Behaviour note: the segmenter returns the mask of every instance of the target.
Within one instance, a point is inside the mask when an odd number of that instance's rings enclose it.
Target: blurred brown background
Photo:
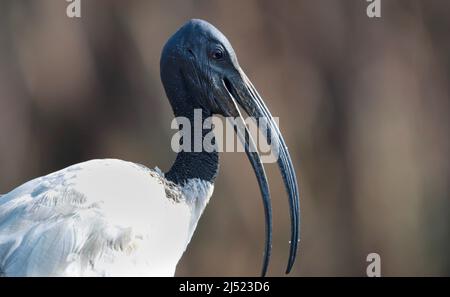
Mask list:
[[[449,163],[447,156],[449,149],[450,1],[382,0],[382,19],[369,19],[366,15],[367,2],[363,0],[245,1],[82,1],[82,19],[69,19],[65,13],[67,2],[60,0],[30,1],[0,0],[0,193],[4,193],[30,179],[88,159],[114,157],[168,170],[175,156],[170,147],[172,113],[159,79],[159,60],[162,47],[169,36],[189,18],[202,18],[216,25],[232,42],[243,68],[256,86],[274,115],[280,117],[280,125],[293,158],[301,187],[301,246],[293,275],[311,276],[322,275],[332,276],[365,275],[367,253],[376,252],[381,254],[382,275],[450,275]],[[260,272],[264,230],[262,208],[256,181],[244,153],[226,153],[221,156],[221,172],[216,184],[215,193],[177,270],[178,276],[255,276]],[[270,275],[282,275],[288,256],[289,219],[283,185],[276,166],[267,165],[274,206],[274,248]]]

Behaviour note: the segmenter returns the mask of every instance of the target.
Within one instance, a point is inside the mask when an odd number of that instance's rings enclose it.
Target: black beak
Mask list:
[[[258,121],[259,128],[266,127],[267,131],[263,131],[268,143],[271,144],[272,151],[278,158],[277,160],[289,198],[291,225],[291,229],[290,252],[287,266],[286,273],[290,272],[295,261],[299,239],[300,216],[299,203],[299,194],[296,176],[288,150],[280,131],[268,109],[260,96],[249,79],[240,68],[237,74],[232,75],[223,79],[223,87],[226,89],[227,97],[232,100],[227,100],[225,104],[218,102],[224,115],[236,117],[241,122],[243,129],[235,128],[236,133],[243,144],[248,158],[251,163],[259,184],[264,206],[266,225],[266,233],[265,250],[262,271],[262,276],[266,275],[270,258],[272,242],[272,213],[269,188],[263,165],[252,138],[245,124],[242,116],[237,105],[244,109],[247,114]]]

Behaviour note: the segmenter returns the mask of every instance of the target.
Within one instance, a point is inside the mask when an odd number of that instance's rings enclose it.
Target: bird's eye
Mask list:
[[[223,58],[224,54],[223,50],[219,48],[217,48],[213,50],[211,54],[211,57],[216,60],[221,60]]]

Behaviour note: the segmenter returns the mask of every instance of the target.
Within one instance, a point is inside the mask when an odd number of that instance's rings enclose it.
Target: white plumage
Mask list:
[[[0,197],[0,275],[11,276],[173,276],[178,262],[190,240],[200,217],[212,194],[214,184],[197,179],[190,179],[183,188],[167,182],[161,172],[133,163],[110,159],[81,163],[51,174],[30,181]]]

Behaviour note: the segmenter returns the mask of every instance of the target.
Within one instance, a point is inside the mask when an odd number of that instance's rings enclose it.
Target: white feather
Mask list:
[[[170,188],[161,173],[133,163],[112,159],[87,161],[33,180],[0,197],[0,275],[10,276],[174,276],[176,266],[191,238],[200,217],[212,194],[213,184],[197,179],[189,180],[184,187],[179,188],[179,197],[172,197],[174,188]]]

